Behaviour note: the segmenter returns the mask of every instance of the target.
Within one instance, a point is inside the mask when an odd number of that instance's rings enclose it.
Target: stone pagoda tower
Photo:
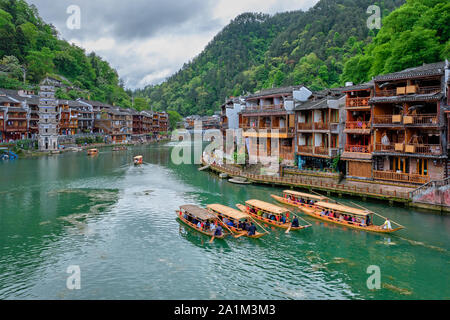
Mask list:
[[[39,105],[39,133],[38,138],[39,150],[44,151],[53,151],[58,150],[58,109],[57,102],[55,98],[55,88],[49,79],[45,78],[40,84]]]

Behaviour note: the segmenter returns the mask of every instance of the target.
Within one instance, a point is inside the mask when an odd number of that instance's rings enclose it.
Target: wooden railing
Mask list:
[[[393,115],[377,115],[375,116],[374,117],[374,124],[393,124]]]
[[[309,123],[298,123],[298,130],[312,130],[313,125],[312,122],[307,122]]]
[[[314,129],[317,130],[328,130],[329,128],[329,123],[325,122],[315,122],[314,125]]]
[[[249,106],[245,107],[242,111],[244,113],[248,112],[251,113],[257,112],[272,111],[285,111],[283,103],[279,105],[273,105],[255,106]]]
[[[417,115],[405,116],[404,115],[403,122],[406,125],[425,125],[423,126],[432,125],[436,125],[440,122],[438,122],[438,118],[436,114],[421,114]]]
[[[347,152],[364,153],[370,153],[371,151],[371,146],[369,145],[346,145],[345,147],[345,151]]]
[[[404,153],[418,154],[429,155],[442,155],[442,148],[440,144],[402,144],[404,143],[386,145],[378,143],[375,146],[375,151],[380,152]]]
[[[442,89],[438,86],[419,87],[417,86],[409,86],[407,87],[399,87],[395,89],[387,90],[381,90],[376,92],[376,96],[383,97],[395,96],[411,94],[426,94],[439,93]]]
[[[299,153],[303,153],[312,154],[313,153],[314,147],[312,146],[299,145],[298,147],[298,151]]]
[[[318,155],[329,155],[329,149],[325,147],[315,147],[314,149],[314,153]]]
[[[346,124],[346,129],[361,130],[370,129],[370,122],[368,121],[347,121]]]
[[[347,98],[346,101],[346,107],[366,107],[370,105],[368,103],[370,98],[368,97],[365,97],[361,98]]]
[[[374,170],[373,173],[374,179],[385,180],[389,181],[402,182],[407,182],[411,183],[424,184],[429,182],[430,178],[428,176],[416,175],[418,174],[401,173],[390,171],[378,171]]]

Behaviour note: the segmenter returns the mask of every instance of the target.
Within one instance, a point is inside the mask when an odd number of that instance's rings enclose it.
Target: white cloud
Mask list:
[[[200,53],[211,39],[236,16],[244,12],[260,12],[272,14],[279,12],[294,10],[307,10],[319,0],[161,0],[135,0],[131,1],[115,0],[79,0],[82,16],[82,29],[75,31],[67,29],[65,23],[68,16],[65,11],[67,6],[73,3],[73,0],[60,0],[55,2],[48,0],[28,0],[35,4],[46,22],[54,24],[64,38],[84,48],[89,52],[94,51],[110,63],[124,80],[127,87],[135,88],[158,83],[177,71],[187,62],[191,60]]]

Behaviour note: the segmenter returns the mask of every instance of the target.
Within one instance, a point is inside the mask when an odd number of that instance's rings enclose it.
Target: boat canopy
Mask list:
[[[212,204],[207,206],[207,208],[231,218],[236,220],[247,219],[251,217],[241,211],[235,209],[219,204]]]
[[[323,201],[327,199],[327,197],[314,195],[309,194],[295,191],[289,190],[284,190],[283,193],[297,197],[319,201]]]
[[[209,212],[205,209],[195,205],[183,205],[185,206],[180,206],[180,209],[201,220],[212,220],[216,219],[216,216]]]
[[[370,213],[364,210],[332,203],[322,202],[317,202],[315,205],[319,207],[348,214],[352,215],[363,216],[365,217],[372,213]]]
[[[143,156],[138,156],[134,157],[135,160],[139,160],[143,158]]]
[[[261,209],[268,212],[277,214],[281,215],[285,213],[290,212],[290,210],[265,202],[258,200],[250,200],[246,201],[247,206],[248,205],[258,209]]]

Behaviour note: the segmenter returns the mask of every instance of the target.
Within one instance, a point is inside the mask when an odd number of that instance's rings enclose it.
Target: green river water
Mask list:
[[[171,162],[172,142],[132,148],[127,151],[115,152],[108,148],[102,149],[97,157],[91,158],[84,152],[18,160],[0,163],[0,299],[450,299],[450,218],[400,207],[391,207],[384,203],[363,202],[353,199],[339,199],[343,202],[354,201],[383,214],[408,228],[389,236],[348,229],[307,218],[313,225],[310,229],[286,234],[281,230],[271,230],[271,234],[257,240],[244,238],[220,240],[209,243],[209,238],[178,224],[174,212],[180,205],[221,203],[232,207],[251,198],[271,201],[270,194],[281,194],[282,188],[234,185],[208,172],[198,172],[196,165],[176,165]],[[66,288],[67,267],[75,264],[81,269],[81,290],[70,290]],[[367,268],[372,265],[379,266],[381,273],[381,290],[369,290],[367,286]],[[132,157],[139,154],[144,155],[145,163],[141,168],[132,166]]]

